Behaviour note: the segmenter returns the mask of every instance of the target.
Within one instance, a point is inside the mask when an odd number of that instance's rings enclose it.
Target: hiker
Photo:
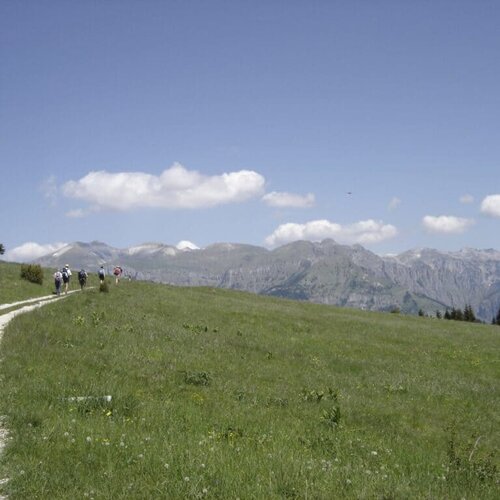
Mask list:
[[[99,279],[101,284],[103,284],[105,279],[105,272],[104,267],[102,264],[98,272]]]
[[[64,290],[66,295],[68,293],[70,278],[72,274],[68,264],[66,264],[63,269],[62,271],[62,275],[64,286]]]
[[[57,268],[53,276],[54,278],[55,287],[57,296],[60,296],[61,290],[62,279],[62,274]]]
[[[120,278],[123,272],[123,269],[119,266],[115,266],[113,272],[113,273],[115,277],[115,284],[118,285],[119,281]]]
[[[78,276],[79,281],[81,288],[82,291],[86,285],[86,283],[88,275],[86,271],[83,268],[79,271]]]

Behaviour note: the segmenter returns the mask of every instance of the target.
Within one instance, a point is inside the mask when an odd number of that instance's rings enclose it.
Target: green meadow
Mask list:
[[[10,478],[0,489],[10,500],[83,498],[106,499],[192,498],[221,499],[330,499],[334,498],[427,499],[499,499],[498,450],[500,446],[499,360],[500,327],[354,310],[276,299],[220,289],[171,287],[140,282],[123,282],[118,286],[110,283],[109,294],[90,289],[14,319],[5,330],[0,349],[0,409],[11,436],[0,462],[0,478]]]

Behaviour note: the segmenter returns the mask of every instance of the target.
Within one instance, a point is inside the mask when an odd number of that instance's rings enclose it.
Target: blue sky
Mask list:
[[[1,185],[0,240],[10,252],[23,247],[25,254],[10,253],[10,258],[35,254],[64,242],[100,240],[121,248],[151,241],[175,244],[185,239],[201,247],[217,242],[239,242],[273,247],[297,239],[321,240],[327,236],[346,244],[358,243],[378,253],[395,253],[419,246],[453,251],[465,247],[500,249],[500,3],[496,1],[337,1],[333,0],[199,1],[29,1],[0,3],[0,143]]]

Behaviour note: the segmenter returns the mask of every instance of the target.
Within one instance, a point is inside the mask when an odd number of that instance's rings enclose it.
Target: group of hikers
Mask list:
[[[56,295],[60,295],[63,290],[66,295],[68,292],[72,273],[69,265],[67,264],[60,270],[56,270],[53,277],[56,291]],[[86,270],[82,268],[78,273],[78,280],[82,291],[84,289],[87,283],[88,274]],[[113,273],[115,277],[115,284],[118,285],[120,278],[124,272],[121,266],[114,266]],[[101,284],[103,284],[105,280],[106,272],[103,265],[101,265],[98,271],[98,276]]]

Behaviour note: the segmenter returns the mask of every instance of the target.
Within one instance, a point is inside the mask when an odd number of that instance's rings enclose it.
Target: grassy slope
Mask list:
[[[497,498],[498,492],[497,458],[493,454],[500,445],[499,364],[500,330],[496,327],[356,311],[268,298],[242,293],[202,288],[178,288],[142,283],[123,283],[104,295],[92,289],[14,320],[4,334],[1,350],[0,414],[6,415],[13,439],[2,461],[1,477],[8,476],[11,498],[182,498]],[[113,395],[111,404],[92,399],[85,402],[67,401],[68,396]],[[339,392],[337,399],[327,391]]]

